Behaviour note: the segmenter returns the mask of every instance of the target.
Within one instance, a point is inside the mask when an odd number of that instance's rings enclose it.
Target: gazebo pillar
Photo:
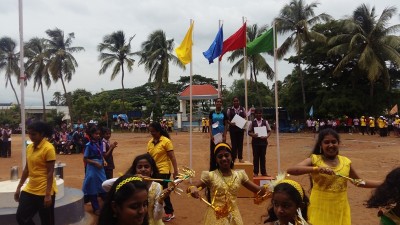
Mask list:
[[[182,112],[182,121],[188,121],[186,110],[186,100],[179,100],[180,102],[180,112]]]
[[[177,115],[177,124],[178,130],[180,130],[181,132],[182,128],[182,112],[178,112]]]

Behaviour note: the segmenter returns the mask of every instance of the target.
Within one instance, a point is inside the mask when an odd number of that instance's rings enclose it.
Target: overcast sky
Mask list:
[[[273,18],[277,16],[280,10],[289,0],[251,0],[245,1],[229,0],[114,0],[25,0],[24,5],[24,42],[34,37],[46,37],[45,30],[57,27],[66,33],[75,32],[74,46],[80,46],[85,48],[84,52],[74,54],[79,65],[70,83],[67,83],[67,91],[72,91],[78,88],[86,89],[94,94],[101,91],[121,88],[121,75],[110,81],[111,70],[105,74],[99,76],[100,63],[98,59],[97,45],[101,42],[104,36],[118,30],[123,30],[127,37],[136,35],[132,42],[132,51],[138,51],[142,42],[146,40],[148,35],[152,32],[159,29],[164,30],[168,38],[175,39],[175,48],[179,45],[189,27],[189,20],[193,19],[195,23],[193,34],[193,73],[216,79],[217,75],[217,63],[209,64],[202,54],[213,41],[218,29],[219,20],[223,20],[224,26],[224,40],[242,26],[242,17],[247,18],[248,25],[256,23],[260,25],[266,24],[270,26]],[[383,9],[388,6],[400,7],[399,0],[370,1],[352,0],[337,0],[333,1],[321,0],[319,6],[315,10],[315,14],[327,13],[338,19],[350,15],[355,8],[363,3],[376,7],[376,11],[379,16]],[[0,37],[9,36],[19,43],[18,9],[18,0],[1,0],[0,15]],[[148,79],[148,74],[144,72],[143,67],[135,65],[133,72],[125,74],[125,88],[137,87],[146,83]],[[5,88],[4,72],[0,72],[0,103],[16,102],[14,95],[10,87]],[[221,63],[221,72],[224,84],[229,87],[235,79],[240,79],[238,74],[228,77],[231,66],[225,59],[231,54],[227,53]],[[25,101],[27,106],[41,104],[40,92],[33,91],[33,85],[29,84],[25,90]],[[174,83],[181,76],[189,76],[189,70],[184,71],[175,67],[171,63],[169,80]],[[291,71],[292,67],[284,62],[278,62],[278,79],[282,80]],[[56,91],[63,93],[61,83],[53,83],[46,93],[45,99],[47,103],[52,100],[52,95]],[[268,81],[262,73],[258,79],[266,84],[271,85],[273,81]],[[400,23],[398,14],[390,21],[394,24]],[[269,56],[265,56],[272,68],[274,60]],[[16,84],[16,79],[13,80],[20,98],[20,88]],[[284,40],[278,40],[278,44]]]

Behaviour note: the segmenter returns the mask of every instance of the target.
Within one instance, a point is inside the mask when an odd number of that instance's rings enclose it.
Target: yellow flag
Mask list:
[[[179,60],[185,65],[191,62],[192,58],[192,33],[194,22],[192,22],[189,29],[186,34],[182,42],[179,47],[175,49],[175,51]]]

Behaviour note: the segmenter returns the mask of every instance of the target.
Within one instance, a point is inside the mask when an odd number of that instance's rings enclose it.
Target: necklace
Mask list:
[[[222,179],[227,186],[228,188],[229,189],[233,184],[236,179],[236,175],[235,177],[234,174],[231,169],[231,176],[230,174],[229,179],[226,179],[222,173],[221,170],[218,169],[219,173],[220,174]]]

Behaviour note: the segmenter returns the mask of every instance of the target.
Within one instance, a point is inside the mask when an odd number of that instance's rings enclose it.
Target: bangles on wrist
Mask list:
[[[191,188],[193,188],[193,187],[197,189],[197,187],[193,185],[192,185],[188,187],[186,191],[189,195],[191,192]]]

